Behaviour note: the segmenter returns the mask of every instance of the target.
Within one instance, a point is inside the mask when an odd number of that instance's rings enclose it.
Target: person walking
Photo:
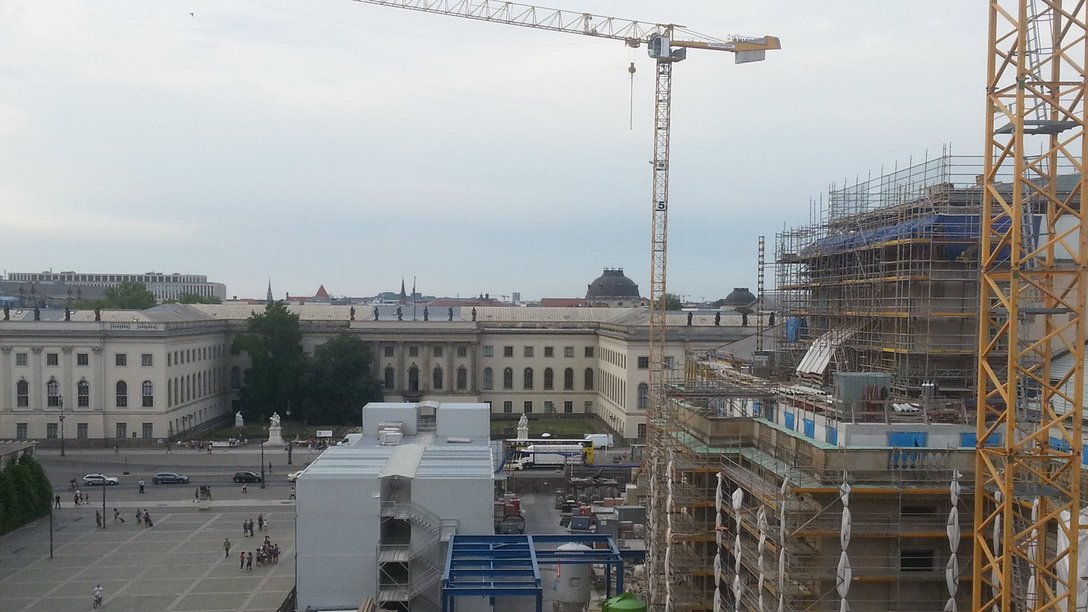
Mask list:
[[[143,515],[143,519],[145,528],[149,528],[153,526],[149,513],[145,508]]]
[[[125,521],[123,517],[121,517],[119,512],[117,508],[114,508],[113,512],[114,514],[113,521],[115,524],[119,522],[123,524]]]
[[[56,494],[54,500],[54,508],[56,509],[60,509],[61,507],[61,498],[59,494]]]
[[[225,538],[223,546],[224,546],[225,552],[225,558],[229,558],[230,553],[231,543],[229,540],[229,538]]]
[[[95,512],[96,518],[96,526],[99,528],[103,527],[103,518],[100,512],[101,511],[96,510]]]
[[[243,550],[240,554],[240,572],[244,571],[246,556],[246,554]]]
[[[243,537],[249,536],[248,535],[248,522],[247,520],[243,520],[242,529],[243,527]]]
[[[199,500],[199,487],[194,490],[194,503],[197,503]]]
[[[272,462],[270,461],[268,465],[268,473],[271,474],[272,474]]]
[[[142,526],[143,522],[143,515],[141,509],[138,508],[136,511],[136,520],[138,525]]]
[[[263,515],[263,513],[260,513],[257,520],[258,530],[263,532],[264,531],[265,521]]]
[[[138,493],[141,494],[145,494],[145,483],[143,479],[140,479],[138,483],[138,488],[139,486]]]
[[[241,493],[243,494],[247,494],[247,487],[245,483],[242,484]]]
[[[296,499],[295,487],[293,485],[290,492],[289,499]]]
[[[254,559],[253,554],[252,552],[249,552],[247,557],[246,564],[246,570],[248,571],[252,571],[253,563]]]

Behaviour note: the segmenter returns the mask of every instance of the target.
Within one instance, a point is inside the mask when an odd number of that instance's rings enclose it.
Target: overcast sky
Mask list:
[[[620,267],[648,294],[654,65],[644,51],[613,42],[335,0],[1,0],[0,13],[0,263],[5,271],[194,272],[226,284],[228,295],[263,296],[269,276],[276,294],[312,294],[321,283],[334,295],[371,295],[417,277],[419,292],[437,295],[579,296],[604,267]],[[726,53],[692,51],[674,70],[668,290],[695,299],[723,298],[734,286],[756,287],[756,238],[808,220],[810,202],[830,185],[951,147],[956,154],[980,154],[983,141],[986,10],[983,3],[940,0],[779,0],[658,2],[585,0],[548,0],[548,6],[683,26],[711,35],[778,35],[784,48],[763,62],[737,66]],[[629,130],[630,62],[635,62],[633,130]]]

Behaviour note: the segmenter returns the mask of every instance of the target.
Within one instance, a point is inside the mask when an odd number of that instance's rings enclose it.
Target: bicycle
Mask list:
[[[96,594],[93,599],[93,603],[92,605],[93,609],[98,609],[102,604],[102,595]]]

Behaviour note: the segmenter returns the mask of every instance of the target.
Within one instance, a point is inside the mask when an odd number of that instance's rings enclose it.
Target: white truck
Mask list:
[[[511,469],[518,470],[531,469],[535,467],[542,467],[553,468],[568,465],[579,465],[583,463],[583,446],[575,444],[558,444],[554,445],[530,445],[519,451],[518,456],[510,462]]]
[[[592,441],[593,449],[604,449],[614,446],[614,439],[612,434],[602,433],[593,433],[584,435],[585,439]]]

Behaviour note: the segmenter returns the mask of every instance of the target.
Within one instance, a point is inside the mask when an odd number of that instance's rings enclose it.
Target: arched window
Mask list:
[[[174,400],[174,386],[172,381],[168,381],[167,386],[168,395],[167,404],[168,408],[174,405]]]
[[[585,368],[585,390],[593,390],[594,386],[594,370],[591,368]]]
[[[142,407],[148,408],[154,406],[154,399],[153,382],[146,380],[141,384]]]
[[[239,389],[241,386],[241,372],[240,367],[236,366],[232,366],[230,373],[230,384],[232,389]]]
[[[59,389],[59,385],[56,380],[49,380],[46,385],[47,399],[47,405],[51,407],[59,407],[61,401]]]
[[[20,379],[17,384],[17,407],[29,407],[29,385],[26,380]]]
[[[554,374],[552,368],[546,368],[544,372],[543,385],[544,390],[552,390],[554,383]]]
[[[80,407],[89,407],[90,384],[85,380],[80,380],[77,384],[77,405]]]
[[[504,369],[503,376],[503,389],[512,389],[513,385],[513,372],[512,368],[508,367]]]
[[[491,367],[486,367],[483,371],[483,375],[482,388],[485,390],[492,390],[494,385],[493,380],[493,371]]]
[[[467,390],[467,370],[463,365],[457,369],[456,376],[456,384],[457,390]]]
[[[648,409],[649,405],[649,395],[648,384],[644,383],[640,383],[638,386],[638,409]]]
[[[118,381],[115,386],[116,407],[120,407],[122,408],[127,407],[127,383],[124,381]]]
[[[566,368],[564,372],[564,390],[573,390],[574,386],[574,372],[572,368]]]
[[[394,389],[395,379],[395,372],[393,366],[387,366],[384,371],[384,389],[390,390]]]
[[[436,390],[442,390],[444,381],[443,378],[443,372],[440,367],[436,367],[433,371],[432,376],[432,388]]]
[[[408,391],[413,392],[419,392],[419,382],[420,370],[416,365],[412,365],[409,370],[408,375]]]
[[[534,375],[532,368],[525,368],[523,375],[523,388],[527,390],[533,389],[534,379],[533,381]]]

